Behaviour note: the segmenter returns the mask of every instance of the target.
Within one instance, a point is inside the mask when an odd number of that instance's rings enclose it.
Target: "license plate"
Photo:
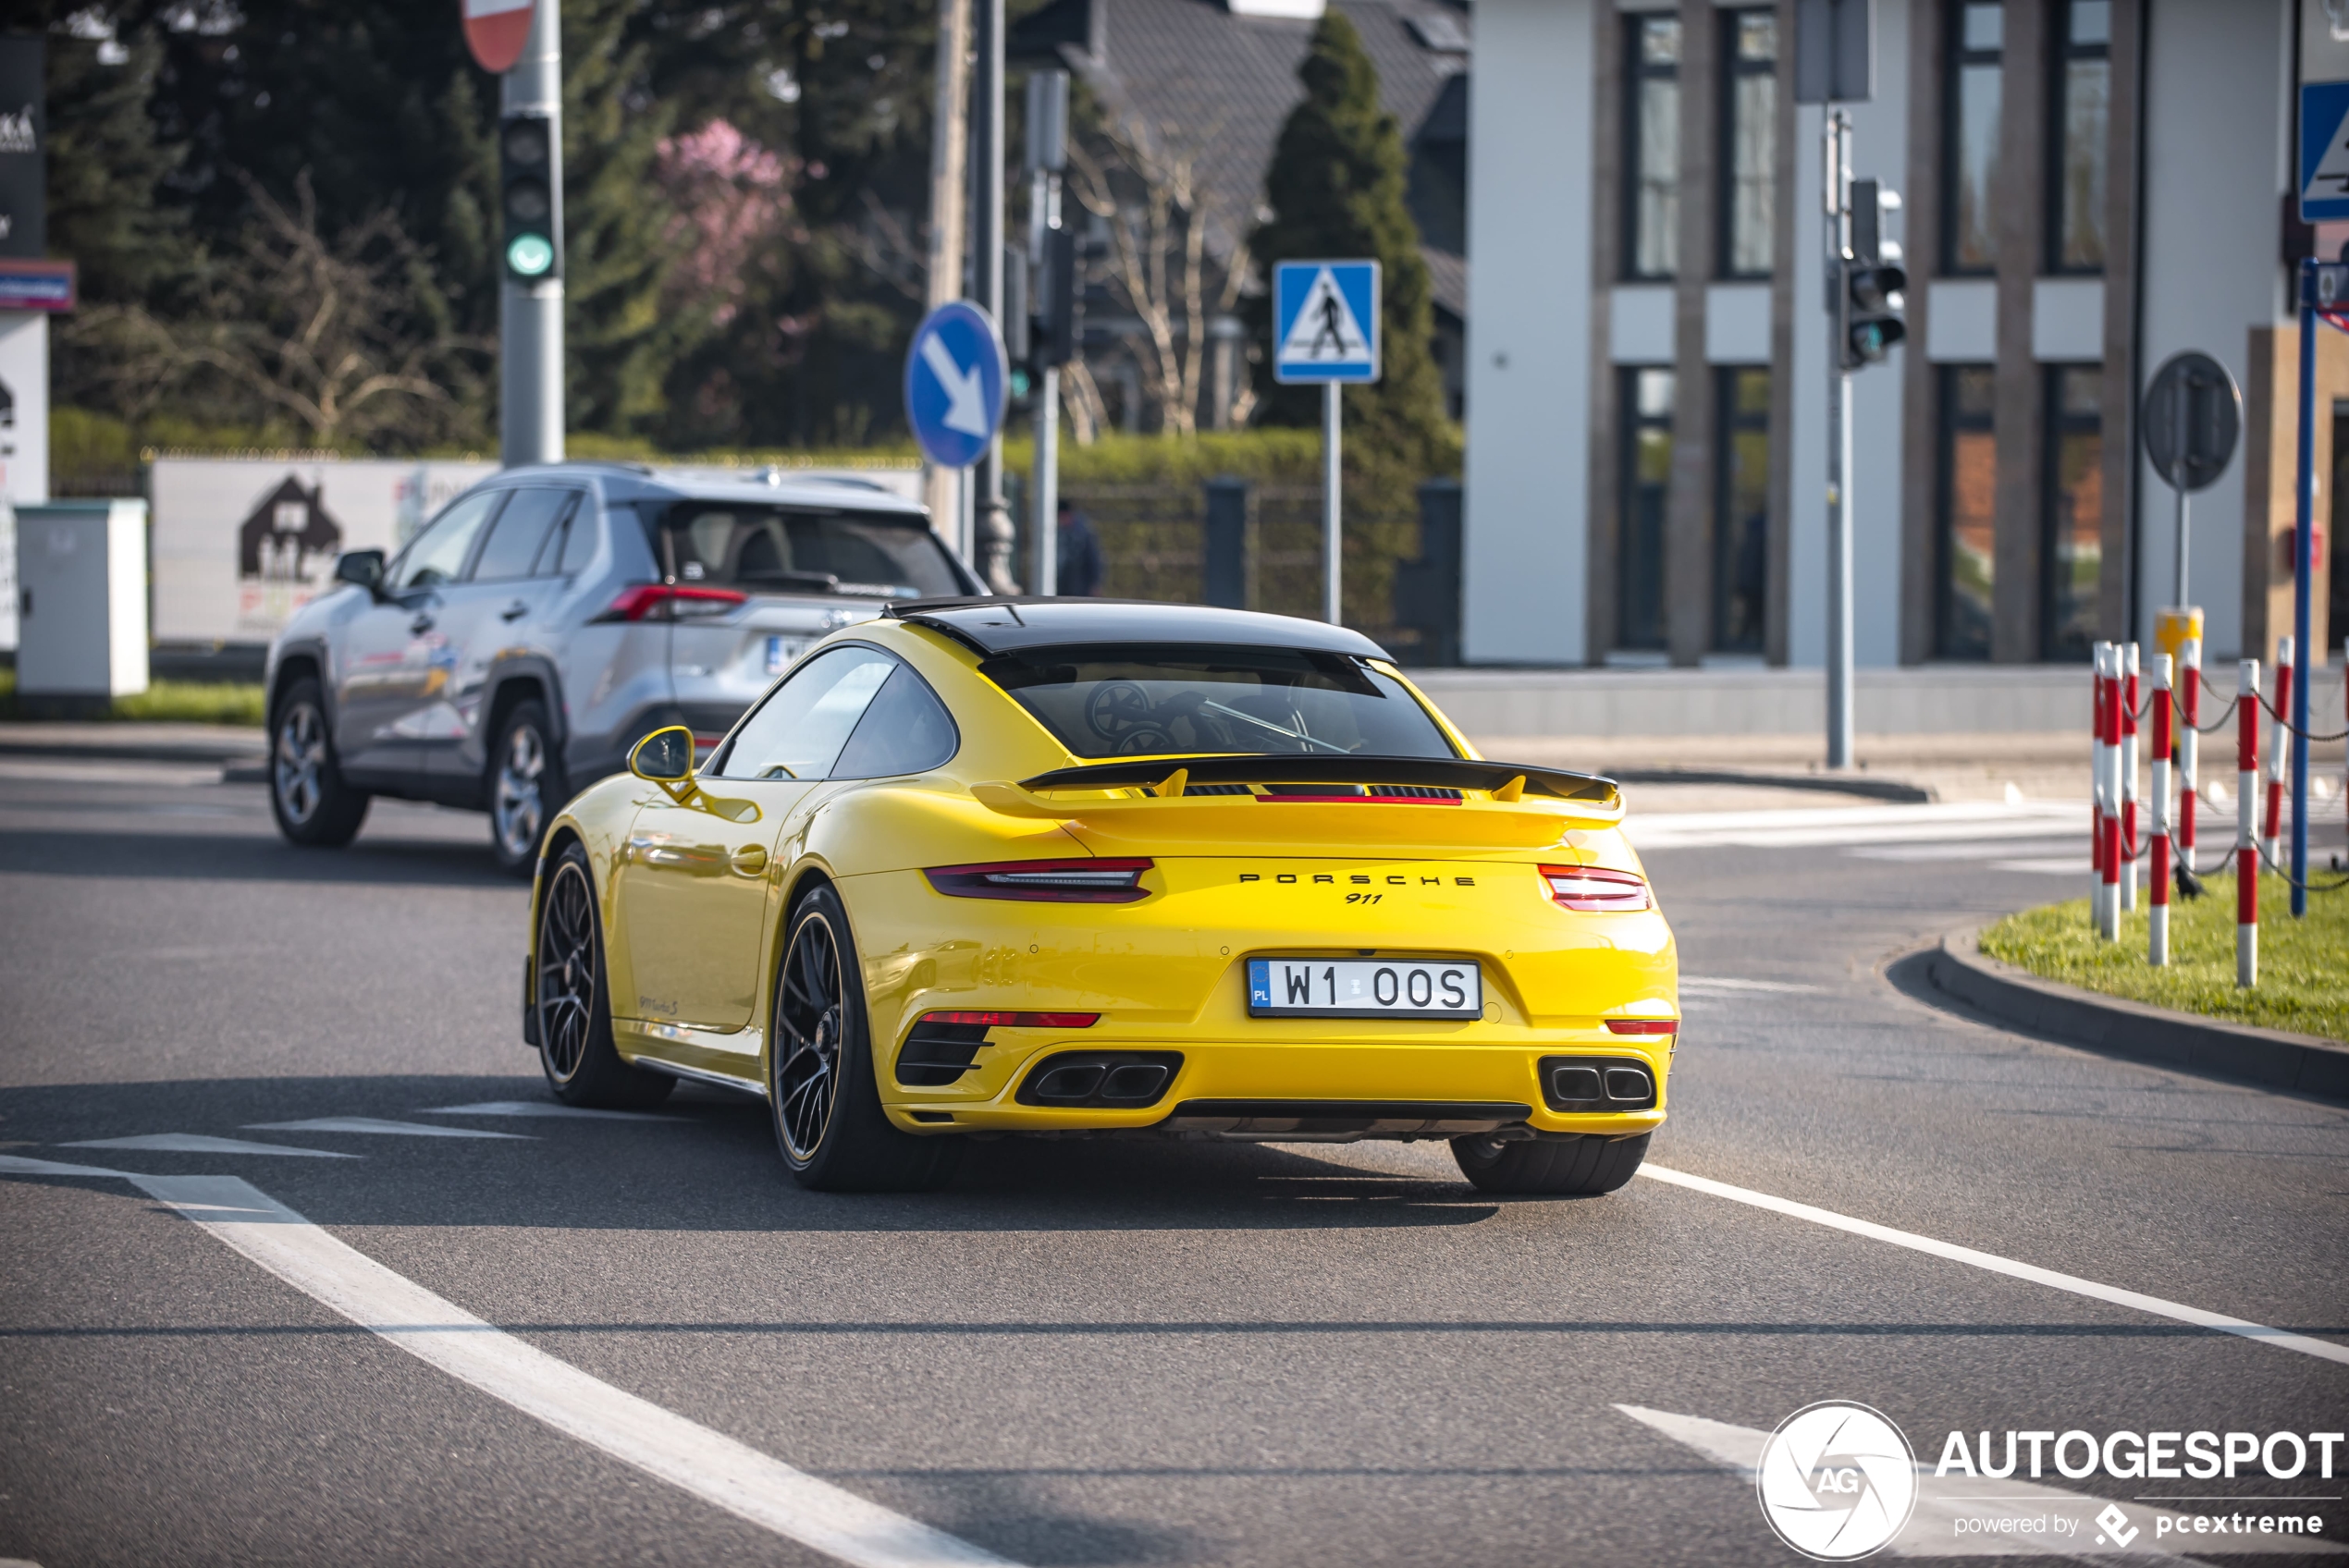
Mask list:
[[[766,645],[766,672],[771,675],[780,673],[791,665],[809,644],[807,640],[779,635],[769,635]]]
[[[1415,1019],[1473,1019],[1482,1017],[1481,965],[1469,961],[1356,960],[1262,958],[1248,960],[1249,1013],[1258,1017],[1387,1017]]]

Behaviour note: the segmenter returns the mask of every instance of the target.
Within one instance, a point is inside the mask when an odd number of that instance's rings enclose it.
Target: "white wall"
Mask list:
[[[2287,187],[2280,129],[2291,117],[2289,8],[2283,0],[2152,0],[2147,65],[2142,374],[2147,382],[2168,356],[2189,348],[2208,353],[2244,378],[2249,328],[2281,319],[2284,286],[2277,242],[2281,196]],[[2206,668],[2240,656],[2244,460],[2241,452],[2217,484],[2191,497],[2189,593],[2206,610]],[[2174,494],[2141,461],[2140,638],[2151,637],[2153,611],[2174,598]]]
[[[1466,398],[1470,423],[1465,468],[1464,657],[1472,662],[1575,664],[1585,660],[1591,358],[1591,250],[1593,57],[1593,0],[1480,0],[1476,14],[1469,164],[1470,284]]]

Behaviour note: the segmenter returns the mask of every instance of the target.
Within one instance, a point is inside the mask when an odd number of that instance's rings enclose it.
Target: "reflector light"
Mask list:
[[[1647,1019],[1610,1018],[1604,1021],[1607,1028],[1613,1034],[1630,1035],[1669,1035],[1677,1034],[1679,1022],[1676,1019]]]
[[[1543,865],[1539,870],[1551,897],[1565,908],[1585,912],[1637,912],[1654,907],[1647,883],[1636,875],[1605,869]]]
[[[925,1023],[1053,1029],[1080,1029],[1091,1027],[1101,1015],[1088,1012],[941,1011],[924,1013],[921,1022]]]
[[[1139,878],[1153,864],[1149,858],[1088,859],[990,864],[929,868],[924,873],[935,889],[949,896],[1035,901],[1128,902],[1147,897]]]
[[[747,602],[747,594],[729,589],[653,583],[633,585],[622,590],[596,619],[603,622],[621,621],[670,620],[694,617],[720,615]]]

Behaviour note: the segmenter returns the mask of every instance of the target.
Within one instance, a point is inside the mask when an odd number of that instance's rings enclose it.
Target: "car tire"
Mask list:
[[[931,1190],[946,1182],[960,1160],[961,1138],[949,1135],[916,1136],[894,1127],[880,1108],[861,973],[842,902],[830,887],[818,887],[794,907],[778,970],[769,1036],[768,1088],[778,1148],[794,1178],[806,1188],[837,1192],[908,1192]]]
[[[572,842],[557,857],[547,880],[533,944],[534,1020],[543,1070],[556,1099],[570,1106],[609,1109],[638,1109],[658,1105],[669,1096],[676,1081],[667,1074],[632,1067],[620,1057],[613,1041],[600,917],[588,857],[584,848]]]
[[[354,839],[367,813],[371,796],[351,787],[340,773],[319,681],[305,677],[289,685],[273,716],[269,778],[272,811],[281,833],[290,843],[305,847],[344,847]]]
[[[560,758],[545,706],[534,699],[518,702],[505,716],[490,751],[486,783],[493,851],[498,867],[510,875],[525,878],[533,875],[547,825],[569,800]]]
[[[1482,1134],[1451,1139],[1452,1150],[1462,1172],[1478,1189],[1491,1193],[1549,1195],[1597,1195],[1614,1191],[1628,1182],[1642,1162],[1651,1135],[1643,1133],[1630,1138],[1612,1138],[1602,1135],[1543,1134],[1531,1140],[1500,1141]]]

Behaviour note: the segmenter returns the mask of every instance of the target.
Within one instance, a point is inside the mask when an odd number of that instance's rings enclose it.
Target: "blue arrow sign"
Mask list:
[[[905,371],[904,398],[908,419],[920,447],[934,461],[945,467],[968,468],[984,453],[1002,421],[1008,374],[1005,351],[994,324],[985,311],[965,300],[939,306],[925,318],[914,335]]]
[[[1274,370],[1276,381],[1284,384],[1375,383],[1380,377],[1380,264],[1376,260],[1284,261],[1274,266]]]

